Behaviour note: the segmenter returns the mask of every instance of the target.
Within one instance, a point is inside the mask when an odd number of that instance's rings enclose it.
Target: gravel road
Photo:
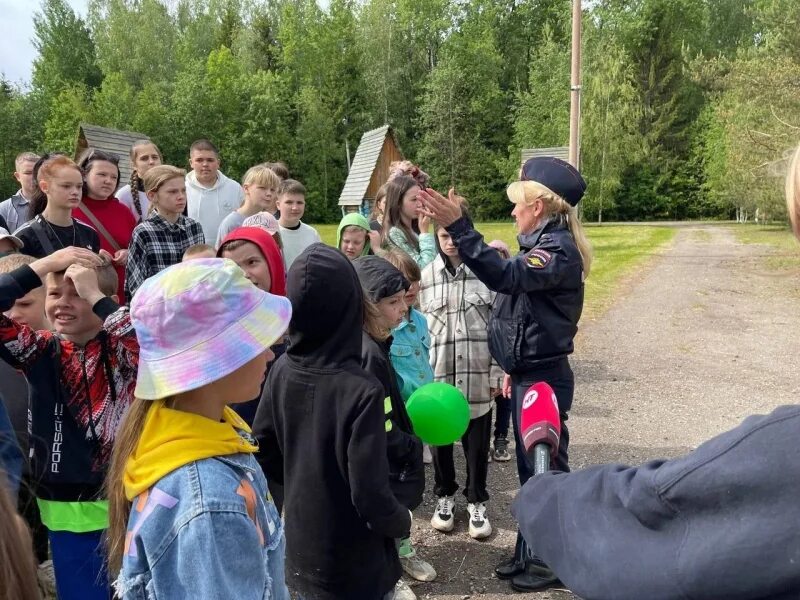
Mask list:
[[[623,284],[613,307],[594,321],[582,322],[573,362],[576,378],[576,394],[570,420],[572,468],[607,462],[639,463],[650,459],[683,454],[706,439],[734,426],[747,414],[768,412],[777,405],[795,402],[800,358],[796,351],[800,330],[795,314],[800,290],[797,273],[772,269],[767,256],[774,251],[764,246],[739,244],[727,228],[698,226],[679,229],[673,242]],[[436,567],[439,577],[433,583],[411,585],[420,598],[498,600],[512,597],[535,600],[565,600],[577,597],[565,591],[550,591],[537,594],[514,594],[506,583],[493,577],[493,567],[513,549],[515,531],[509,508],[518,488],[514,462],[490,464],[489,487],[492,499],[487,510],[495,531],[487,541],[475,542],[467,536],[466,501],[458,497],[455,532],[447,535],[432,531],[429,522],[434,506],[432,472],[430,467],[425,503],[415,511],[414,539],[419,553]],[[463,473],[463,456],[456,452]]]

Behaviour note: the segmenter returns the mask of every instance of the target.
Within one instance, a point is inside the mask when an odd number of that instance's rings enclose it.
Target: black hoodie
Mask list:
[[[397,502],[390,488],[383,406],[384,393],[381,384],[361,368],[362,290],[350,261],[338,251],[319,243],[308,247],[293,263],[288,275],[287,294],[293,305],[289,348],[269,373],[253,429],[260,446],[259,461],[268,479],[285,486],[286,573],[288,586],[309,600],[379,597],[391,590],[402,574],[394,540],[409,535],[411,522],[409,511]]]
[[[383,384],[385,397],[384,408],[385,412],[391,487],[399,502],[412,510],[421,504],[425,483],[425,476],[421,441],[415,434],[400,391],[396,374],[390,360],[391,337],[382,341],[377,341],[364,332],[362,343],[361,365]],[[377,256],[364,256],[352,261],[365,292],[374,304],[409,287],[409,283],[398,269],[386,260]]]

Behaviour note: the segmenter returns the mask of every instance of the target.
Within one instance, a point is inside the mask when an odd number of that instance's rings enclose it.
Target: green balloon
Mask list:
[[[470,412],[468,403],[462,392],[452,385],[441,382],[434,382],[425,385],[413,392],[406,404],[407,411],[412,422],[415,434],[425,443],[435,446],[440,446],[452,444],[463,436],[467,429],[470,419]]]

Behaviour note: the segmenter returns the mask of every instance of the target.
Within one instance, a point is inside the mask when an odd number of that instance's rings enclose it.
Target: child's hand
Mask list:
[[[418,219],[418,226],[420,233],[429,233],[431,224],[431,217],[425,214],[421,213]]]
[[[100,266],[104,263],[102,258],[88,249],[70,246],[59,250],[50,255],[33,262],[30,266],[41,279],[49,273],[58,272],[62,271],[74,264],[80,265],[89,268]]]
[[[117,266],[125,266],[127,263],[129,250],[125,249],[120,249],[114,254],[111,262]]]
[[[369,231],[368,235],[370,242],[370,246],[374,252],[381,247],[381,236],[380,232],[376,231]]]
[[[502,387],[502,393],[505,398],[511,398],[511,378],[509,374],[504,374],[504,377]]]
[[[94,268],[87,268],[78,264],[73,264],[67,268],[64,276],[72,281],[78,294],[92,305],[105,296],[99,289],[97,274]]]

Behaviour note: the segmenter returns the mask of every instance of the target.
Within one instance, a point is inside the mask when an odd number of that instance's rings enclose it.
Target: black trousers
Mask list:
[[[551,468],[569,473],[568,455],[569,433],[567,426],[568,412],[572,404],[574,393],[574,374],[566,357],[537,369],[517,375],[512,375],[512,418],[515,440],[518,473],[521,487],[533,474],[533,466],[526,457],[520,435],[519,422],[521,403],[528,388],[535,383],[544,381],[553,388],[558,402],[561,421],[561,434],[557,457],[552,461]],[[532,554],[521,534],[518,531],[515,549],[515,560],[519,562],[530,559]]]
[[[505,397],[501,395],[495,396],[496,412],[494,432],[494,437],[502,436],[507,438],[510,425],[511,415],[511,399]]]
[[[461,441],[466,459],[466,481],[463,492],[469,503],[484,502],[489,501],[489,495],[486,487],[488,472],[488,455],[490,447],[490,437],[492,425],[492,411],[482,416],[471,420]],[[438,497],[454,495],[459,488],[456,479],[453,451],[453,444],[445,446],[432,447],[435,481],[434,492]]]

